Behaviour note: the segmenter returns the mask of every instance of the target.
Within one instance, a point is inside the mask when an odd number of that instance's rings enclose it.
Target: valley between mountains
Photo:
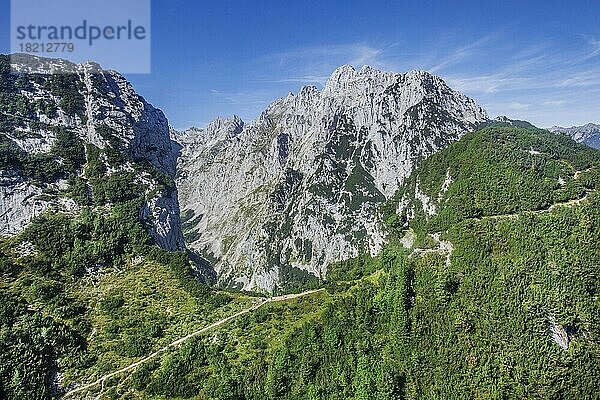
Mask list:
[[[247,122],[237,117],[218,118],[206,127],[175,132],[162,112],[144,100],[123,76],[93,63],[78,65],[59,60],[17,55],[0,57],[0,399],[15,399],[503,399],[507,398],[594,399],[600,392],[600,250],[600,152],[596,150],[597,126],[543,129],[505,117],[492,118],[472,99],[450,88],[442,79],[424,71],[397,73],[343,66],[334,71],[322,89],[310,85],[272,103],[256,120]]]

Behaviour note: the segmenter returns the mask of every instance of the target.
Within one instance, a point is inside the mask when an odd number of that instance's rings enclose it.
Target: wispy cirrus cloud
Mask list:
[[[596,36],[584,35],[574,36],[573,42],[577,44],[567,47],[557,42],[543,40],[517,43],[510,40],[511,34],[507,29],[501,29],[483,36],[459,39],[451,35],[425,46],[413,46],[409,43],[378,44],[368,43],[327,44],[296,48],[264,55],[249,61],[247,66],[248,86],[242,91],[234,93],[214,91],[212,95],[217,101],[231,104],[243,109],[246,115],[257,115],[273,100],[308,84],[324,86],[333,70],[344,63],[358,67],[368,65],[381,69],[401,72],[412,69],[423,69],[441,76],[450,86],[467,94],[487,108],[491,115],[505,114],[518,119],[527,119],[542,126],[559,123],[566,124],[597,118],[600,101],[595,99],[600,91],[600,63],[592,62],[600,53],[600,41]]]
[[[287,83],[310,84],[318,84],[322,86],[326,84],[329,75],[306,75],[304,76],[298,76],[286,78],[276,79],[269,80],[269,82],[274,83]]]
[[[341,60],[347,64],[360,65],[379,65],[383,63],[382,57],[385,52],[385,47],[376,47],[361,43],[352,43],[348,44],[334,44],[306,47],[296,49],[272,54],[265,57],[263,59],[277,60],[280,65],[284,64],[295,63],[300,61],[307,62],[315,62],[322,65],[339,62]]]
[[[600,39],[597,38],[593,36],[587,35],[581,35],[587,42],[589,46],[589,50],[587,54],[583,57],[583,61],[586,61],[594,58],[600,55]]]
[[[561,107],[568,104],[572,103],[573,102],[568,100],[562,99],[550,99],[542,102],[542,105],[546,106],[557,107]]]
[[[238,91],[232,92],[213,89],[208,90],[212,96],[216,99],[223,102],[234,105],[250,105],[263,104],[269,100],[269,92],[264,90],[242,91]]]
[[[363,43],[348,43],[344,44],[328,44],[298,48],[287,51],[273,53],[256,59],[253,63],[257,65],[257,69],[261,70],[265,76],[258,81],[273,83],[292,83],[324,85],[334,69],[342,65],[347,64],[359,67],[367,65],[382,69],[394,69],[394,64],[392,58],[394,45],[386,45],[376,46]]]
[[[510,88],[517,87],[521,88],[528,87],[532,84],[531,79],[526,77],[515,77],[505,73],[495,73],[491,74],[471,76],[460,76],[462,75],[449,76],[445,78],[449,85],[454,88],[467,93],[479,93],[490,94]]]
[[[515,44],[501,37],[497,40],[484,41],[473,51],[458,46],[458,52],[462,57],[454,58],[452,63],[441,63],[436,72],[448,82],[450,86],[461,91],[474,98],[493,115],[504,114],[519,119],[525,119],[541,126],[550,126],[555,124],[572,125],[598,120],[600,105],[600,63],[594,62],[600,54],[600,41],[589,35],[573,36],[572,46],[567,46],[558,42],[548,41]]]
[[[555,84],[560,87],[583,87],[596,86],[600,85],[600,68],[597,69],[582,71],[575,72],[571,74],[565,79]]]
[[[511,110],[515,110],[519,111],[526,110],[530,109],[532,106],[532,104],[527,104],[519,102],[510,102],[507,107]]]
[[[435,73],[442,71],[448,67],[461,63],[476,56],[479,50],[493,42],[499,37],[500,33],[499,32],[495,32],[482,37],[469,44],[458,47],[450,51],[451,52],[434,61],[434,64],[426,69],[430,72]]]

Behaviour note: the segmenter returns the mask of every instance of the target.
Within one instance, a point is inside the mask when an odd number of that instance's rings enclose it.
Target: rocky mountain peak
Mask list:
[[[358,71],[347,64],[335,70],[322,91],[313,86],[303,87],[297,95],[290,95],[274,102],[254,121],[246,124],[234,119],[217,119],[202,132],[195,130],[178,134],[178,140],[183,147],[178,166],[178,185],[189,245],[212,261],[222,284],[248,289],[258,288],[269,291],[289,284],[290,280],[323,277],[328,264],[357,255],[359,251],[366,250],[376,254],[386,237],[377,216],[377,205],[394,194],[403,181],[419,162],[487,119],[487,113],[471,99],[449,88],[441,79],[422,71],[412,71],[402,74],[382,71],[366,66]]]
[[[334,70],[330,77],[328,81],[333,84],[351,80],[355,78],[357,74],[356,69],[351,65],[342,65]]]
[[[581,127],[585,130],[590,131],[596,131],[600,130],[600,124],[588,123]]]
[[[568,131],[577,132],[581,134],[592,133],[599,131],[600,131],[600,124],[588,123],[587,124],[580,126],[575,126],[567,128],[558,126],[553,126],[550,130],[550,131],[559,132]]]
[[[567,134],[572,137],[575,141],[586,144],[597,149],[600,149],[600,124],[588,123],[581,126],[575,126],[568,128],[561,127],[555,126],[549,129],[552,132],[558,132],[562,133]]]
[[[233,115],[232,117],[228,118],[220,117],[216,119],[207,126],[206,131],[216,133],[218,134],[214,136],[220,137],[222,136],[225,138],[233,137],[241,133],[243,129],[245,124],[243,120],[237,115]]]
[[[392,73],[380,71],[369,66],[363,66],[358,72],[352,65],[343,65],[334,71],[328,80],[323,91],[323,95],[327,97],[332,97],[351,96],[361,94],[360,92],[372,92],[380,88],[387,86],[394,74]]]

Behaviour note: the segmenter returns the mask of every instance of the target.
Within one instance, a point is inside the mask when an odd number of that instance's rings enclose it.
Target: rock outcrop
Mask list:
[[[67,61],[23,55],[2,56],[0,93],[3,99],[0,111],[0,144],[4,158],[0,166],[0,235],[15,234],[22,230],[32,218],[52,207],[58,211],[73,212],[79,207],[72,197],[74,184],[79,178],[91,193],[93,182],[84,174],[93,154],[101,154],[99,160],[94,160],[102,169],[104,182],[125,172],[133,174],[136,182],[143,187],[147,201],[139,212],[157,243],[168,250],[183,249],[184,243],[180,227],[177,193],[172,181],[175,176],[176,158],[166,116],[136,93],[129,82],[116,72],[103,70],[99,65],[91,62],[81,65],[73,64]]]

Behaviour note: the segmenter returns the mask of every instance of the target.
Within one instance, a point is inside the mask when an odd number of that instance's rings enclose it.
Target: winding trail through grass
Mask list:
[[[118,370],[103,376],[91,383],[80,386],[65,393],[64,397],[72,396],[77,393],[83,392],[96,386],[101,384],[108,379],[112,378],[123,373],[133,370],[140,365],[157,357],[169,349],[180,345],[187,340],[194,337],[223,325],[245,314],[251,313],[268,303],[286,301],[313,294],[324,291],[324,287],[320,289],[307,291],[296,294],[290,294],[267,298],[260,298],[260,301],[252,306],[232,315],[215,322],[205,327],[176,340],[141,359],[129,365]]]

